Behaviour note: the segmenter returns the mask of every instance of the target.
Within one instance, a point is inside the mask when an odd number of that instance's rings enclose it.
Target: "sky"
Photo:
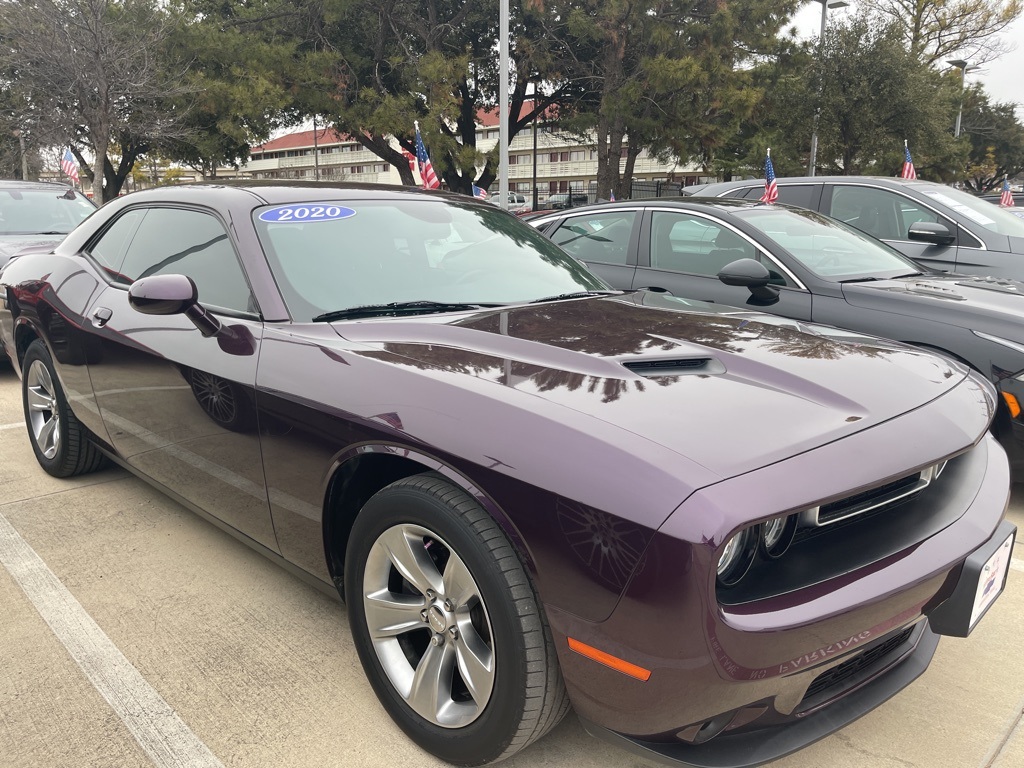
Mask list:
[[[1019,118],[1024,120],[1024,85],[1021,81],[1021,74],[1024,70],[1024,16],[1021,16],[1000,35],[1004,42],[1016,43],[1016,49],[995,60],[984,65],[981,70],[967,74],[967,83],[977,82],[983,85],[992,100],[1017,104],[1017,113]],[[801,36],[817,38],[820,30],[821,6],[819,2],[810,2],[795,16],[795,23]],[[828,19],[840,18],[849,11],[855,9],[856,0],[851,0],[850,9],[829,10]]]

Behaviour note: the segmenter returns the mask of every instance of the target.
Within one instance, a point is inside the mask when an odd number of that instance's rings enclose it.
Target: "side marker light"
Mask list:
[[[651,671],[631,663],[569,637],[568,642],[571,650],[619,672],[645,682],[651,677]]]
[[[1021,414],[1021,407],[1016,397],[1012,393],[1003,392],[1002,395],[1008,407],[1012,417],[1015,419]]]

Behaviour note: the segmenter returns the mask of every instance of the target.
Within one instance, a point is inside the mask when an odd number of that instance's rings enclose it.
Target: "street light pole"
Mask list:
[[[815,0],[821,3],[822,7],[819,40],[819,62],[823,51],[824,39],[828,8],[838,9],[850,5],[844,0]],[[808,167],[808,176],[815,177],[815,172],[818,138],[817,132],[820,109],[820,93],[821,89],[819,86],[819,102],[814,113],[812,133]]]
[[[961,131],[962,111],[966,72],[978,69],[979,67],[975,65],[971,65],[965,60],[948,60],[947,63],[961,70],[961,85],[958,111],[955,123],[954,138],[959,138]]]

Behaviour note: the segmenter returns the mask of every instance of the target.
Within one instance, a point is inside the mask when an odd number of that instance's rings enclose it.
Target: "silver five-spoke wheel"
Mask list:
[[[52,380],[49,372],[41,360],[33,360],[26,373],[26,396],[27,416],[32,436],[40,453],[48,459],[54,459],[60,448],[60,421],[59,410]]]
[[[462,559],[437,534],[418,525],[404,524],[391,527],[380,535],[368,553],[363,580],[363,608],[370,637],[383,670],[399,694],[418,715],[443,728],[463,727],[477,719],[489,700],[494,686],[495,666],[491,624],[478,585]]]
[[[377,491],[362,505],[346,536],[343,584],[355,646],[370,682],[389,715],[417,744],[444,761],[463,766],[482,765],[509,757],[548,732],[569,709],[550,631],[528,573],[501,527],[473,496],[444,477],[430,472],[398,479]]]

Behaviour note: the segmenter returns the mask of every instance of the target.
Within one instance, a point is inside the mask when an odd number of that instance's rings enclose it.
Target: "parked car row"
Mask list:
[[[900,341],[955,357],[988,377],[1001,393],[993,429],[1011,456],[1016,471],[1024,470],[1024,284],[1008,279],[946,274],[926,268],[840,221],[805,209],[731,199],[687,198],[682,201],[642,200],[595,206],[531,219],[530,223],[589,266],[614,287],[625,290],[648,288],[687,298],[756,309],[802,321],[823,323]]]
[[[935,182],[879,177],[842,177],[778,177],[779,202],[820,211],[886,243],[922,265],[944,271],[1024,280],[1024,220],[980,198]],[[764,191],[764,181],[746,180],[705,185],[687,188],[693,195],[757,200]]]
[[[50,251],[19,254],[0,271],[0,342],[21,381],[27,433],[40,467],[61,478],[118,463],[253,547],[346,601],[352,636],[366,675],[387,713],[422,748],[455,765],[478,765],[511,756],[549,732],[572,706],[591,732],[649,757],[692,765],[753,765],[808,745],[880,705],[925,671],[941,636],[968,636],[1003,590],[1016,531],[1004,518],[1010,483],[1008,459],[988,427],[1005,426],[1018,343],[1002,325],[1016,284],[930,275],[894,252],[819,214],[734,201],[624,203],[553,213],[530,226],[477,199],[404,188],[293,183],[170,187],[136,193],[106,204]],[[977,339],[962,359],[812,322],[895,316],[944,340],[927,303],[975,309],[948,337]],[[653,288],[699,286],[712,305]],[[647,291],[617,291],[578,259],[588,260],[616,284]],[[996,364],[1008,366],[997,390],[988,376]]]

